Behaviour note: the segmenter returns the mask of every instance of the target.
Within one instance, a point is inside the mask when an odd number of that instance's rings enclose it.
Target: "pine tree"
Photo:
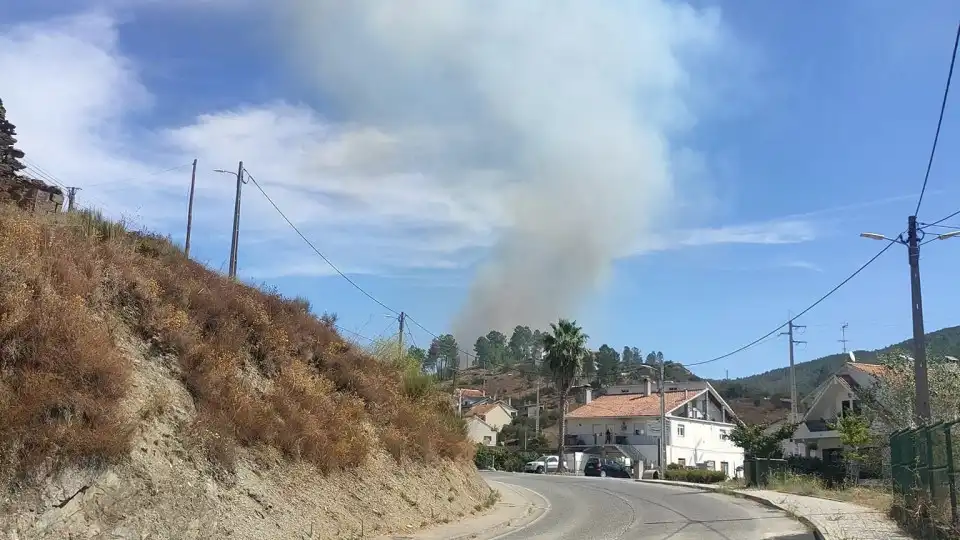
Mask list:
[[[19,161],[24,157],[24,153],[15,147],[17,140],[15,136],[16,132],[16,127],[6,119],[6,111],[0,99],[0,179],[13,177],[21,170],[26,167]]]

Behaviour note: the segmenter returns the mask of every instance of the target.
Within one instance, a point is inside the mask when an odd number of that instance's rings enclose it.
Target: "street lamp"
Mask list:
[[[661,356],[658,368],[659,374],[658,378],[659,396],[660,420],[660,435],[658,438],[658,456],[659,480],[665,480],[665,438],[667,434],[666,430],[665,413],[664,374],[664,361]],[[640,364],[635,367],[654,370],[654,367],[646,364]]]
[[[908,260],[910,269],[913,331],[914,351],[914,365],[916,390],[915,403],[915,417],[918,424],[925,424],[931,420],[929,383],[928,378],[923,319],[921,286],[919,266],[919,248],[925,235],[923,229],[918,229],[916,216],[909,216],[905,239],[902,233],[895,238],[890,238],[878,233],[864,232],[859,235],[864,238],[899,243],[908,247]],[[960,230],[938,235],[939,240],[946,240],[960,235]]]

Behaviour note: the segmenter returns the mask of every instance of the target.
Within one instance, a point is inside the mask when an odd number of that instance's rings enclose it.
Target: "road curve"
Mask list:
[[[490,480],[535,491],[550,502],[550,510],[528,527],[497,536],[497,540],[612,540],[617,539],[698,540],[814,540],[814,535],[805,526],[784,513],[741,498],[693,489],[618,479],[488,472],[483,475]]]

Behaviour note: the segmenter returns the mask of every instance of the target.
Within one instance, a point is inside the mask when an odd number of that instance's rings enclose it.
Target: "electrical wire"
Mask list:
[[[306,244],[325,262],[339,275],[351,285],[365,296],[394,315],[400,316],[400,312],[390,307],[367,291],[348,276],[314,245],[286,215],[266,192],[256,179],[252,176],[248,170],[243,169],[247,176],[253,184],[283,219]],[[404,313],[406,319],[434,338],[440,339],[440,336],[428,329],[408,314]],[[470,358],[476,358],[476,356],[458,347],[458,351]]]
[[[730,357],[746,350],[760,344],[766,339],[772,336],[788,325],[790,321],[797,319],[805,314],[821,303],[858,275],[866,268],[878,259],[897,242],[891,240],[886,246],[849,276],[828,292],[792,318],[762,336],[735,350],[708,360],[694,363],[688,363],[684,365],[688,368],[713,363]]]
[[[951,60],[944,92],[936,130],[921,190],[916,207],[914,212],[914,216],[918,215],[927,185],[935,156],[944,116],[951,84],[957,54],[958,46],[960,43],[960,22],[958,22],[957,30],[951,58]]]
[[[959,215],[960,215],[960,210],[958,210],[938,220],[931,223],[927,223],[922,225],[922,229],[923,228],[934,226],[940,226],[941,223]]]

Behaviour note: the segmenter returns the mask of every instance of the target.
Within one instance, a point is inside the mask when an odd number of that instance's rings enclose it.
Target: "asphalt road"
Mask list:
[[[497,537],[506,540],[612,540],[616,539],[699,540],[755,540],[759,539],[782,540],[813,540],[814,536],[804,525],[784,513],[745,499],[693,489],[609,478],[596,478],[484,472],[488,479],[535,491],[549,501],[550,509],[528,527]]]

